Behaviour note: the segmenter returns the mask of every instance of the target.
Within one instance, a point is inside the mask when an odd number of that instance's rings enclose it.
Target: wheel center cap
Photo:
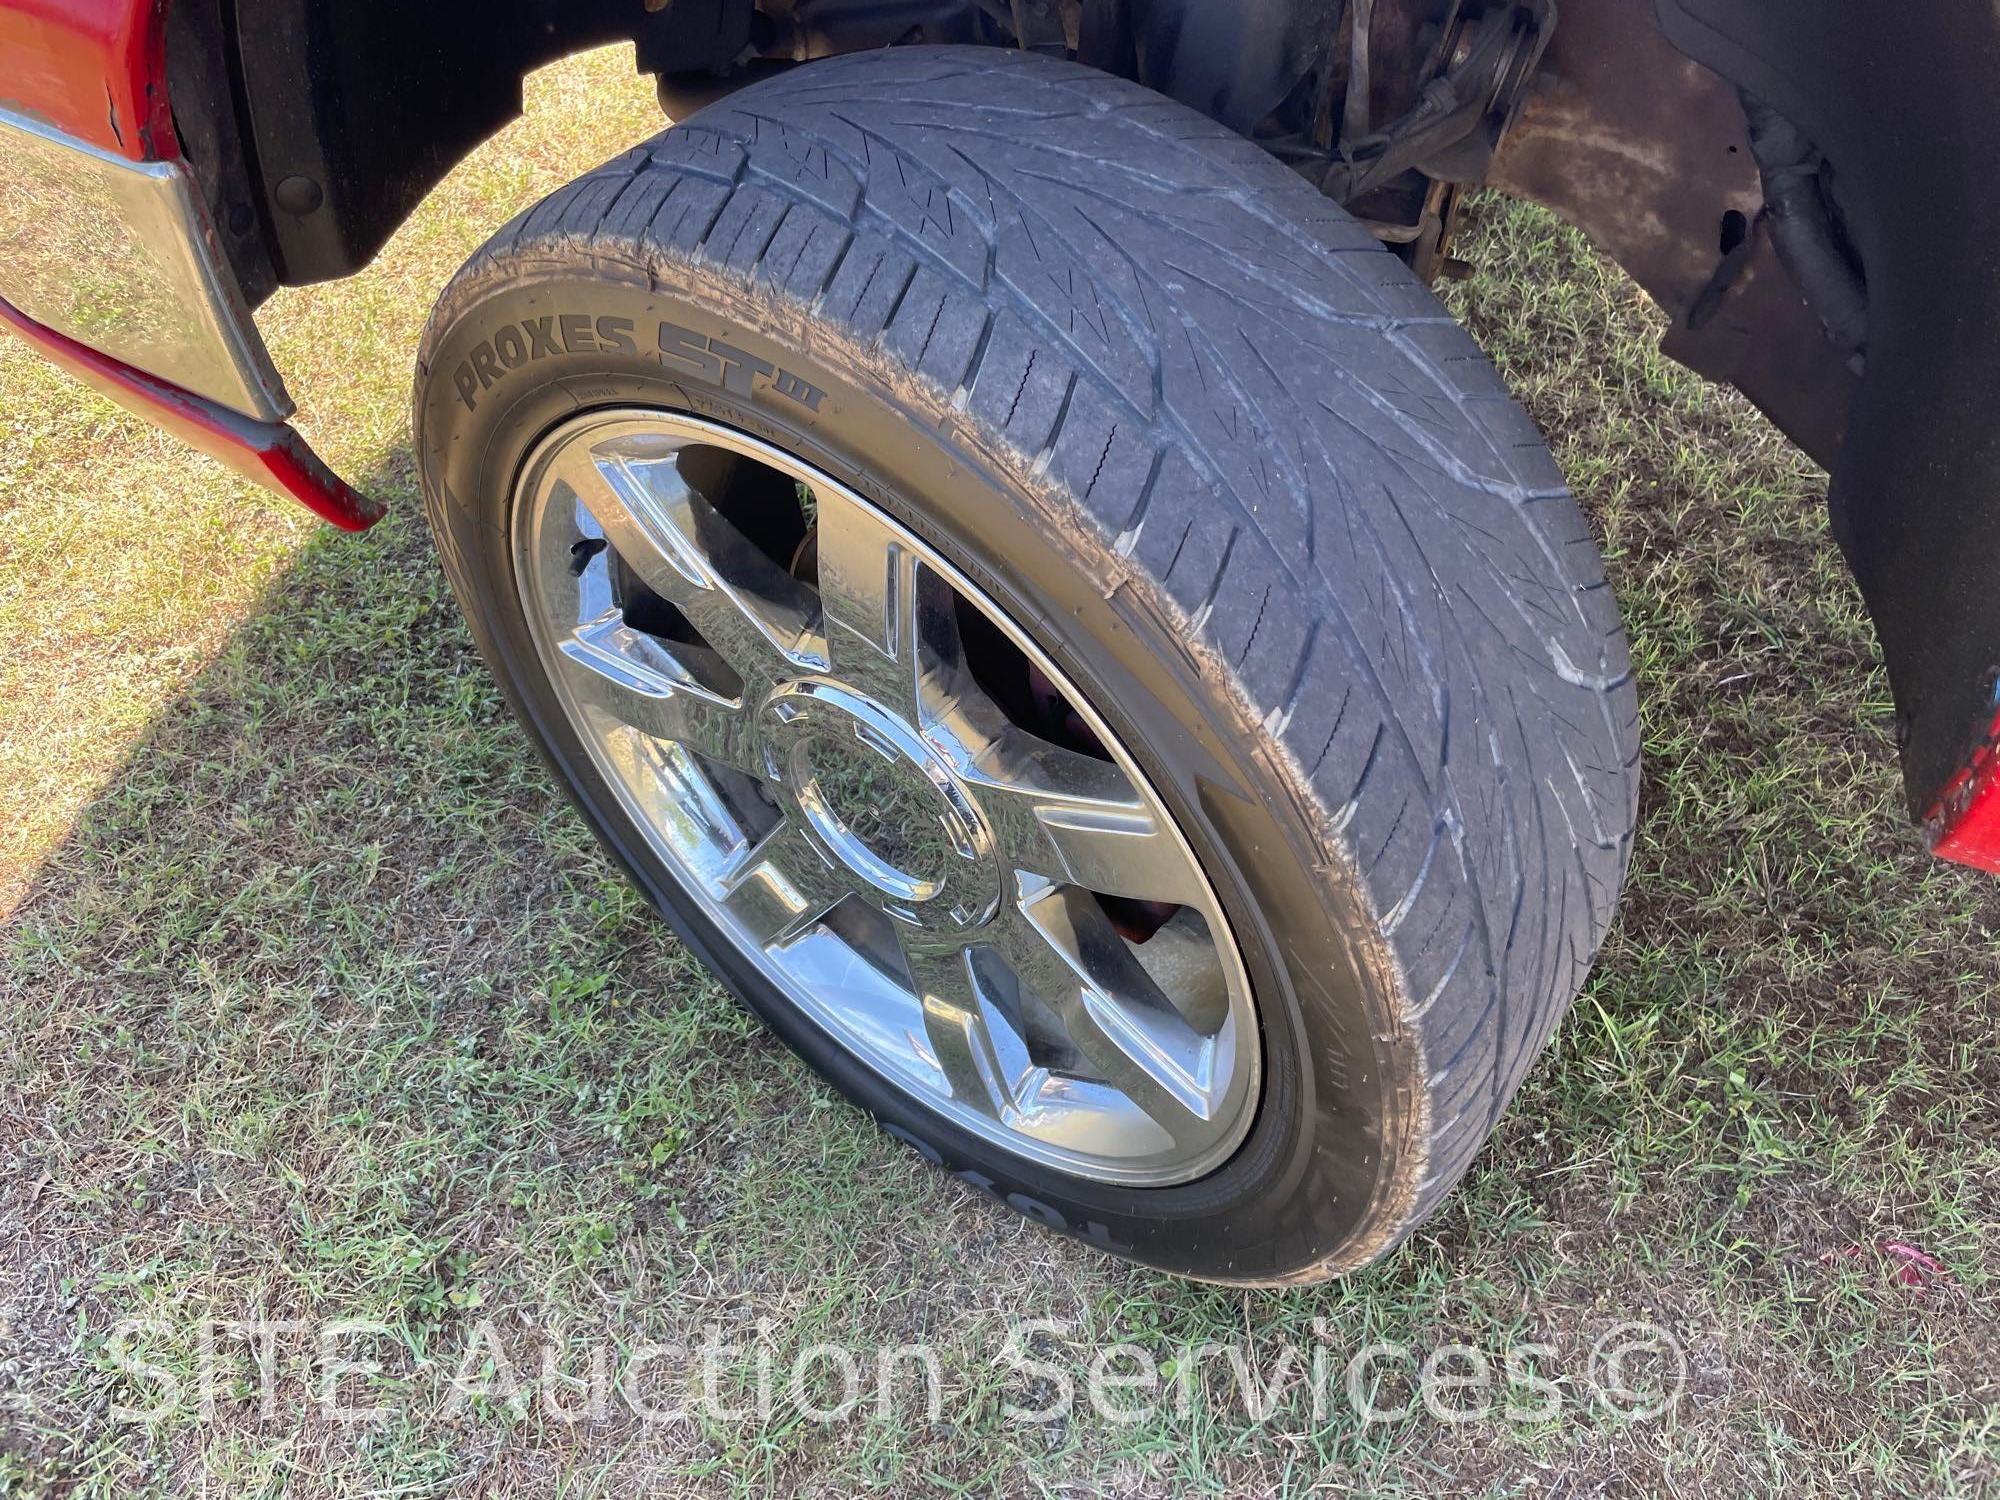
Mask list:
[[[988,921],[998,904],[999,881],[989,828],[952,768],[906,721],[866,696],[833,681],[807,679],[785,685],[767,699],[759,716],[767,768],[779,794],[835,868],[848,874],[856,891],[892,915],[925,928],[960,931]]]

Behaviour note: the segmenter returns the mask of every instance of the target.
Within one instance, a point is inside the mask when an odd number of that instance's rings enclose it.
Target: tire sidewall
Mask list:
[[[700,958],[814,1068],[927,1158],[1048,1227],[1160,1268],[1221,1281],[1274,1281],[1367,1262],[1399,1238],[1418,1163],[1410,1161],[1418,1088],[1372,953],[1379,943],[1358,881],[1339,879],[1261,736],[1145,590],[1120,585],[1109,545],[1074,505],[1055,513],[1022,456],[993,446],[950,402],[799,308],[777,306],[703,265],[678,267],[679,279],[593,257],[587,266],[526,254],[479,267],[449,292],[426,337],[414,408],[421,483],[443,560],[480,648],[523,722],[604,844]],[[939,548],[1049,653],[1109,721],[1174,812],[1217,892],[1249,971],[1260,1019],[1263,1078],[1256,1122],[1232,1160],[1201,1180],[1172,1188],[1127,1188],[1085,1181],[1001,1152],[887,1083],[783,997],[690,900],[623,809],[564,715],[529,633],[515,576],[511,520],[516,481],[528,453],[552,428],[582,412],[648,406],[713,419],[782,448],[845,483]]]

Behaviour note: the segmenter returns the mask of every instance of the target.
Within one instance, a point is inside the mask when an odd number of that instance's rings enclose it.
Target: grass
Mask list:
[[[628,58],[598,53],[532,79],[529,114],[466,163],[361,277],[281,295],[261,319],[322,451],[393,511],[358,540],[320,530],[8,347],[0,357],[0,910],[0,1493],[421,1496],[783,1492],[1982,1493],[2000,1484],[2000,1321],[1991,1258],[2000,1226],[1999,885],[1927,859],[1900,817],[1885,688],[1857,597],[1825,533],[1821,477],[1746,406],[1657,354],[1658,315],[1571,232],[1531,209],[1482,201],[1463,250],[1479,271],[1448,292],[1548,434],[1604,541],[1643,683],[1647,775],[1638,850],[1621,922],[1573,1016],[1460,1192],[1404,1250],[1369,1272],[1307,1292],[1239,1294],[1165,1280],[1056,1239],[925,1169],[811,1078],[708,980],[595,850],[510,722],[458,622],[423,535],[406,438],[408,364],[428,301],[465,254],[518,207],[657,127]],[[1552,1382],[1526,1415],[1365,1421],[1347,1401],[1316,1414],[1295,1383],[1260,1421],[1245,1410],[1228,1359],[1267,1374],[1288,1344],[1333,1363],[1381,1339],[1427,1354],[1458,1342]],[[671,1392],[707,1331],[724,1403],[755,1392],[760,1344],[782,1387],[770,1414],[642,1422],[626,1402],[576,1422],[552,1399],[509,1400],[506,1377],[647,1366]],[[934,1349],[944,1418],[933,1423],[906,1375],[887,1408],[818,1424],[781,1391],[796,1355],[818,1341]],[[1665,1417],[1626,1424],[1590,1401],[1590,1348],[1628,1319],[1668,1328],[1688,1356],[1687,1393]],[[1019,1421],[1115,1343],[1111,1374],[1152,1361],[1193,1392],[1127,1425],[1085,1408]],[[331,1318],[380,1324],[333,1347],[382,1368],[341,1377],[344,1399],[383,1411],[346,1423],[314,1407],[317,1337]],[[246,1341],[215,1325],[256,1316],[309,1325],[274,1337],[271,1401]],[[1946,1268],[1918,1287],[1891,1277],[1876,1242],[1913,1243]],[[162,1400],[169,1378],[192,1390],[205,1359],[219,1379],[210,1411]],[[1410,1394],[1412,1367],[1386,1361],[1378,1410]],[[1026,1318],[1040,1375],[1003,1356]],[[823,1359],[800,1385],[810,1400],[839,1392]]]

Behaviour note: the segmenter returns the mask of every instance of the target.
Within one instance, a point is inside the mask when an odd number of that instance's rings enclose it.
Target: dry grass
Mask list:
[[[1548,432],[1605,540],[1644,682],[1648,768],[1640,849],[1621,926],[1568,1026],[1460,1194],[1389,1263],[1326,1289],[1244,1296],[1163,1280],[1047,1236],[924,1170],[805,1074],[703,976],[597,854],[511,726],[456,620],[418,522],[405,429],[408,364],[430,298],[465,254],[519,206],[656,127],[644,86],[617,55],[592,55],[535,79],[529,115],[468,162],[363,277],[281,296],[262,319],[323,452],[392,503],[393,518],[360,540],[321,531],[69,385],[17,348],[0,346],[0,896],[13,906],[0,945],[0,1493],[381,1495],[815,1491],[1616,1493],[1981,1492],[2000,1482],[1994,1247],[2000,1223],[2000,1068],[1993,1051],[2000,885],[1926,860],[1898,819],[1884,688],[1855,596],[1824,533],[1818,476],[1737,400],[1666,364],[1639,296],[1544,215],[1485,203],[1466,248],[1481,273],[1451,295]],[[1257,1422],[1212,1360],[1190,1406],[1138,1422],[1009,1420],[1029,1391],[993,1361],[1010,1318],[1055,1320],[1039,1349],[1077,1377],[1097,1347],[1126,1340],[1161,1356],[1214,1339],[1264,1359],[1289,1340],[1347,1355],[1375,1338],[1503,1352],[1534,1341],[1558,1409],[1536,1420],[1365,1422],[1288,1398]],[[541,1349],[692,1344],[711,1323],[753,1340],[762,1318],[781,1373],[813,1341],[937,1347],[946,1421],[911,1400],[825,1427],[796,1413],[641,1424],[627,1407],[576,1425],[494,1389],[454,1406],[450,1377],[500,1350],[532,1377]],[[306,1332],[285,1335],[271,1410],[240,1344],[221,1340],[221,1399],[142,1426],[113,1412],[158,1397],[158,1378],[118,1367],[120,1319],[147,1319],[128,1345],[160,1373],[192,1382],[210,1319],[376,1319],[381,1372],[344,1388],[384,1414],[344,1425],[311,1409]],[[1690,1389],[1669,1418],[1626,1426],[1587,1402],[1588,1349],[1622,1318],[1667,1325],[1691,1354]],[[1871,1246],[1910,1240],[1949,1268],[1925,1288],[1891,1281]],[[749,1353],[722,1361],[724,1396],[756,1378]]]

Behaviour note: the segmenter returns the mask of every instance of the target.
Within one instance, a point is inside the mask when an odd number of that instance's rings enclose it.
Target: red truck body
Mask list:
[[[0,6],[0,110],[42,125],[86,159],[98,153],[138,164],[170,164],[181,158],[166,85],[165,5],[159,0],[9,0]],[[381,516],[381,508],[352,489],[324,464],[290,425],[237,411],[39,321],[4,299],[8,288],[0,284],[0,322],[78,378],[243,475],[295,500],[342,529],[360,530]]]
[[[164,4],[153,0],[13,0],[0,6],[0,104],[51,124],[79,140],[134,161],[163,160],[178,156],[165,84]]]

